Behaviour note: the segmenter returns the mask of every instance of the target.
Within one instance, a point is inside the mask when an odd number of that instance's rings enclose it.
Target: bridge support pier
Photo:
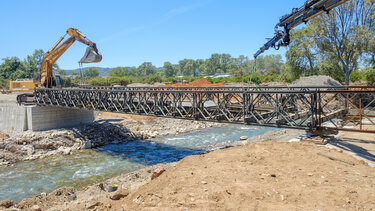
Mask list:
[[[48,106],[37,106],[33,105],[25,106],[12,105],[10,106],[0,107],[0,131],[12,132],[15,131],[24,131],[29,130],[36,131],[40,131],[52,129],[65,128],[73,127],[79,125],[83,123],[91,123],[94,119],[94,112],[91,110],[78,109],[64,108]]]
[[[60,128],[64,128],[76,126],[80,124],[85,123],[93,122],[94,118],[94,113],[92,110],[74,109],[56,107],[46,106],[28,106],[26,111],[27,115],[27,122],[28,130],[36,131],[53,129]]]

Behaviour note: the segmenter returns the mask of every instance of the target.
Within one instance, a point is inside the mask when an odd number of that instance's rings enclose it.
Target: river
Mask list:
[[[13,200],[17,202],[25,198],[32,197],[43,192],[47,193],[62,186],[72,186],[76,188],[81,188],[94,183],[122,174],[128,173],[139,169],[143,167],[157,164],[177,161],[187,156],[195,154],[204,153],[214,145],[232,140],[237,140],[242,136],[246,136],[251,137],[263,134],[270,131],[275,131],[280,130],[275,128],[258,127],[239,125],[225,125],[218,128],[209,128],[182,134],[165,136],[143,141],[137,140],[120,144],[116,144],[106,145],[93,150],[82,150],[71,155],[67,156],[57,155],[37,160],[18,163],[12,166],[4,167],[0,167],[0,200],[7,199]]]

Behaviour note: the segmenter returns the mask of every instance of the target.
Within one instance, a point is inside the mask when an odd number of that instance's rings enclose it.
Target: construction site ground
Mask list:
[[[375,168],[369,166],[367,162],[351,155],[353,153],[364,158],[374,158],[373,135],[344,132],[340,135],[345,141],[335,141],[327,145],[318,145],[307,142],[287,142],[301,132],[293,130],[288,131],[265,134],[263,138],[255,137],[262,142],[248,144],[200,155],[189,156],[176,163],[152,167],[107,180],[101,184],[97,184],[80,191],[65,189],[57,190],[44,196],[42,195],[21,201],[16,207],[27,210],[32,207],[44,210],[185,210],[333,210],[375,210]],[[119,184],[120,192],[125,194],[117,200],[110,199],[112,195],[102,188],[111,183]],[[162,167],[167,170],[154,180],[150,180],[153,171],[158,167]],[[73,192],[78,197],[74,200],[68,195]],[[348,147],[339,147],[343,145]]]

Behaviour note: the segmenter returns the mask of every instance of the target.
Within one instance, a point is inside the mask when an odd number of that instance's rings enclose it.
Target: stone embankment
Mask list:
[[[220,125],[215,123],[190,121],[190,120],[167,119],[153,118],[149,118],[144,120],[139,120],[125,119],[119,122],[111,122],[105,119],[99,120],[91,124],[86,124],[79,127],[68,129],[53,130],[38,132],[27,131],[14,134],[0,133],[0,165],[7,165],[22,161],[33,160],[56,154],[70,155],[77,150],[94,148],[108,144],[117,144],[129,141],[147,139],[165,135],[182,133]]]
[[[117,125],[106,123],[100,124],[102,123],[94,122],[96,123],[84,125],[80,127],[69,129],[54,130],[38,132],[32,132],[30,131],[18,133],[14,135],[3,135],[0,139],[0,165],[12,164],[20,161],[33,160],[56,154],[61,154],[68,155],[72,153],[76,150],[94,148],[106,144],[119,143],[132,140],[139,137],[125,128]]]

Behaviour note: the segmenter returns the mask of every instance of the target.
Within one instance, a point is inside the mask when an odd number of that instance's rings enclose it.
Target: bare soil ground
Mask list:
[[[338,151],[307,143],[296,142],[292,143],[266,142],[264,143],[256,143],[214,152],[205,155],[193,156],[188,157],[179,162],[177,166],[139,189],[124,200],[113,204],[114,210],[124,208],[128,210],[146,210],[159,209],[180,210],[184,209],[205,210],[338,210],[342,209],[369,210],[375,208],[375,170],[366,164]],[[341,159],[355,164],[354,166],[317,155],[320,153]]]
[[[334,149],[342,150],[347,153],[367,162],[370,166],[375,167],[375,134],[371,133],[361,133],[349,132],[345,131],[340,133],[337,139],[329,143],[327,147],[336,148]],[[375,130],[375,125],[366,125],[365,127],[368,129]],[[359,130],[359,125],[355,128]]]

